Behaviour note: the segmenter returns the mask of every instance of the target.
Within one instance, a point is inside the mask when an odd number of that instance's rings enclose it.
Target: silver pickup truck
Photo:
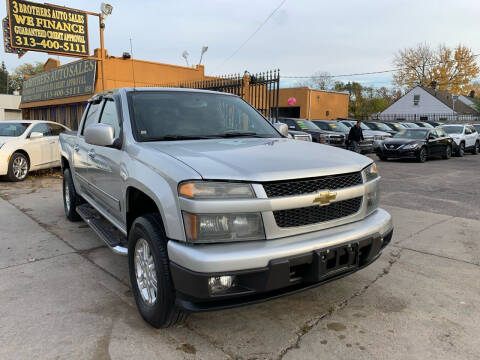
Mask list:
[[[240,97],[223,93],[184,89],[124,88],[99,94],[90,99],[77,133],[62,133],[60,137],[64,206],[66,215],[71,221],[84,220],[115,252],[128,256],[132,290],[141,316],[154,327],[167,327],[184,319],[189,312],[222,309],[258,302],[307,289],[352,273],[374,262],[391,239],[393,230],[391,216],[378,206],[380,178],[372,159],[339,148],[288,139],[286,125],[272,124]]]

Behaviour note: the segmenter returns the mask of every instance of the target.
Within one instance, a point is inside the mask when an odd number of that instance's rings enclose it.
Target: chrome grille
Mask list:
[[[313,206],[301,208],[285,210],[274,211],[273,214],[278,227],[284,228],[287,227],[294,227],[321,223],[346,217],[355,214],[360,210],[362,202],[362,196],[350,199],[336,202],[326,206]]]
[[[333,175],[315,178],[290,180],[265,183],[263,183],[264,190],[269,198],[274,197],[298,195],[314,193],[323,190],[332,190],[345,188],[361,184],[363,183],[361,172],[356,172],[354,173],[350,173],[337,175]]]

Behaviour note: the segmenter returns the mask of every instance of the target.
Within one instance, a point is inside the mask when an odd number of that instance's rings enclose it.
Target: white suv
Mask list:
[[[452,125],[443,125],[441,126],[446,133],[454,139],[456,146],[457,144],[456,154],[461,157],[465,155],[465,151],[469,151],[473,154],[479,154],[480,142],[479,134],[473,125],[451,124]]]

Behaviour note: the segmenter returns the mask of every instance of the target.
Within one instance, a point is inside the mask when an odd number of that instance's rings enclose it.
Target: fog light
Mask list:
[[[232,276],[219,276],[217,277],[210,277],[208,281],[209,292],[213,295],[216,294],[223,292],[233,287],[234,285],[234,277]]]

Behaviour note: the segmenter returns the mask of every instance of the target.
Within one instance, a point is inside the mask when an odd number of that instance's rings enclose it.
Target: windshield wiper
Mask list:
[[[194,140],[206,139],[210,139],[214,138],[210,136],[194,135],[190,136],[186,135],[166,135],[161,137],[148,139],[144,140],[146,141],[166,141],[187,140]]]
[[[228,133],[219,134],[215,136],[224,138],[237,137],[252,137],[263,138],[270,137],[268,136],[264,136],[260,135],[255,132],[226,132]]]

